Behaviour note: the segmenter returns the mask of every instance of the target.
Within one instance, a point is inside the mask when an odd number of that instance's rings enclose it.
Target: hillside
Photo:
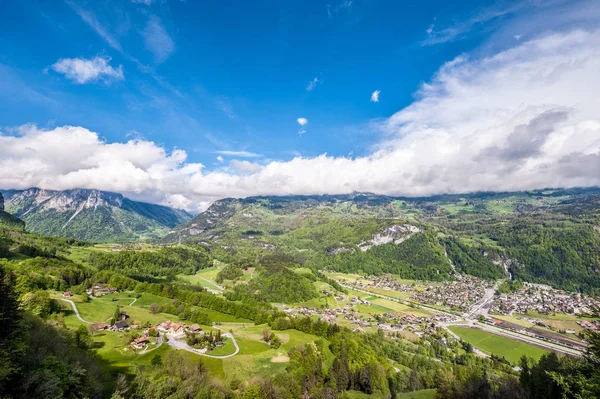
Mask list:
[[[600,247],[600,189],[575,189],[509,193],[483,193],[463,195],[449,195],[425,198],[400,198],[367,194],[324,196],[258,197],[218,200],[207,210],[165,237],[164,242],[190,242],[206,244],[239,252],[284,252],[296,256],[300,262],[319,268],[346,272],[393,273],[405,278],[440,280],[451,278],[458,272],[485,278],[501,278],[510,274],[524,280],[554,285],[574,291],[597,292],[600,288],[600,254],[595,248]]]
[[[163,206],[133,201],[126,198],[120,194],[87,189],[77,189],[61,191],[46,190],[32,188],[25,190],[14,190],[4,191],[6,211],[24,220],[29,231],[44,235],[73,238],[98,242],[147,240],[160,238],[176,225],[186,222],[191,217],[187,212]]]
[[[10,214],[5,211],[4,199],[2,193],[0,193],[0,228],[6,228],[14,230],[20,230],[24,229],[24,222],[18,218]]]

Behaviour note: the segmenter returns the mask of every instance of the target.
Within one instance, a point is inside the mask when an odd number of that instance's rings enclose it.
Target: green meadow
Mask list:
[[[465,327],[458,327],[452,326],[448,328],[461,338],[483,352],[489,354],[494,354],[504,358],[514,364],[518,363],[523,355],[538,359],[549,351],[530,345],[512,340],[508,338],[504,337],[477,329]]]

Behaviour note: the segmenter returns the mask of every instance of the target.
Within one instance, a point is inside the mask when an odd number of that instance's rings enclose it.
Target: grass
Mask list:
[[[424,390],[415,391],[397,394],[396,398],[399,399],[431,399],[435,398],[437,391],[436,389],[426,389]]]
[[[238,355],[222,360],[222,366],[225,374],[224,378],[227,383],[235,378],[242,381],[248,380],[257,375],[271,378],[276,374],[284,372],[287,366],[287,362],[274,362],[273,359],[287,355],[290,349],[298,345],[303,345],[321,339],[314,335],[302,333],[296,330],[273,331],[282,341],[281,348],[273,349],[261,339],[261,333],[268,325],[232,325],[227,327],[231,328],[240,348]],[[331,365],[333,356],[328,347],[329,342],[323,339],[325,350],[325,363],[327,367]]]
[[[456,327],[452,326],[448,328],[461,338],[483,352],[489,354],[495,354],[506,359],[513,364],[517,364],[522,355],[526,355],[535,359],[539,359],[544,354],[549,351],[530,345],[512,340],[508,338],[490,333],[477,329],[465,327]]]

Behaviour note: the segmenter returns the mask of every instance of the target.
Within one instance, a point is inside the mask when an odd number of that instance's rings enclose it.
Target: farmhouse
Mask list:
[[[123,321],[119,321],[115,323],[111,328],[112,331],[117,331],[122,332],[120,331],[128,330],[130,327],[127,322]]]

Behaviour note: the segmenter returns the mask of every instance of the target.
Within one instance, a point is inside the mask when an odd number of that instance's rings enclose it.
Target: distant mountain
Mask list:
[[[25,190],[3,190],[6,211],[26,221],[27,230],[39,234],[73,238],[98,242],[121,241],[140,241],[158,239],[166,234],[177,225],[187,222],[192,216],[186,212],[163,206],[129,200],[120,194],[90,189],[76,189],[61,191],[32,188]]]
[[[18,218],[10,214],[5,211],[4,199],[2,193],[0,193],[0,228],[4,228],[4,227],[8,228],[12,230],[22,230],[24,227],[24,222]]]
[[[251,260],[260,253],[276,251],[292,255],[300,262],[322,269],[379,274],[394,273],[403,278],[441,280],[462,273],[485,278],[513,277],[527,281],[549,284],[572,291],[600,293],[600,188],[563,190],[553,189],[508,193],[482,193],[415,198],[404,198],[361,193],[346,195],[259,197],[220,200],[185,224],[176,228],[164,238],[163,242],[195,242],[223,248],[228,253],[242,254]]]

